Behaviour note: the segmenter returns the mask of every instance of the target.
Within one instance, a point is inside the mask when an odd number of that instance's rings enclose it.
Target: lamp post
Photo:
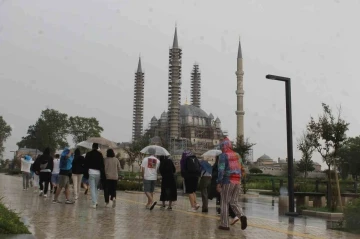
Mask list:
[[[292,121],[291,98],[291,79],[286,77],[271,75],[266,75],[266,79],[281,81],[285,82],[286,107],[286,114],[287,136],[287,147],[288,169],[288,186],[289,208],[289,212],[285,213],[285,215],[292,216],[296,216],[299,214],[295,212],[294,207],[295,209],[294,202],[294,173],[293,166],[294,168],[293,155],[293,150],[292,127]]]

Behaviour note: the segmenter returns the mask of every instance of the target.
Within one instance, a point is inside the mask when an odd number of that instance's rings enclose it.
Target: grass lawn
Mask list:
[[[10,210],[3,204],[2,204],[0,200],[0,234],[30,234],[30,233],[27,227],[20,221],[20,216],[19,218],[18,214],[11,210]]]
[[[312,208],[311,206],[310,208],[302,209],[304,210],[315,211],[320,212],[335,213],[340,213],[342,212],[338,209],[337,209],[334,211],[332,211],[326,207],[316,208]]]

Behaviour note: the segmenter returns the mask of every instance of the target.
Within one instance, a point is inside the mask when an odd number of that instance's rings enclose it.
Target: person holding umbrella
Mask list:
[[[153,209],[157,203],[157,202],[153,200],[153,195],[157,178],[157,172],[159,168],[160,164],[160,161],[154,156],[156,152],[157,151],[153,148],[149,148],[146,153],[150,155],[150,156],[144,158],[141,165],[144,188],[145,195],[147,196],[148,200],[146,207],[146,209],[148,209],[153,210]]]

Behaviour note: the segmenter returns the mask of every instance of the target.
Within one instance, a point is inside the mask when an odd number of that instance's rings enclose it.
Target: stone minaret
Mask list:
[[[169,113],[168,115],[169,135],[169,139],[175,138],[179,138],[180,126],[180,118],[181,84],[181,61],[182,51],[178,45],[177,32],[177,28],[175,28],[175,32],[174,36],[173,47],[169,51],[169,71],[168,94],[168,109]]]
[[[193,70],[191,74],[191,104],[199,108],[201,107],[201,75],[198,64],[194,64]]]
[[[141,58],[139,58],[138,66],[137,70],[135,74],[134,93],[133,112],[133,125],[132,140],[135,141],[142,137],[143,127],[143,120],[144,98],[144,74],[142,71],[141,62]]]
[[[240,39],[239,41],[238,53],[237,60],[237,69],[236,73],[237,79],[237,88],[236,92],[237,98],[237,109],[236,113],[237,117],[237,136],[244,136],[244,113],[245,115],[243,104],[244,91],[243,88],[243,77],[244,73],[243,68],[243,62]]]

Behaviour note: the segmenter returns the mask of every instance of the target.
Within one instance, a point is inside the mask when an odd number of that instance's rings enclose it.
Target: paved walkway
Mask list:
[[[118,192],[117,209],[104,208],[102,192],[100,198],[100,206],[97,210],[90,208],[90,196],[82,195],[74,205],[52,204],[50,199],[45,199],[30,191],[22,191],[22,178],[0,174],[0,198],[11,208],[19,212],[35,237],[40,239],[47,238],[141,238],[207,238],[232,238],[281,239],[290,238],[294,239],[301,238],[334,238],[338,239],[342,238],[353,239],[360,237],[356,235],[325,229],[325,221],[320,219],[305,217],[296,218],[294,223],[289,223],[289,218],[279,216],[276,202],[271,203],[271,198],[264,198],[250,199],[242,205],[248,217],[248,227],[244,232],[240,228],[240,222],[232,227],[230,231],[221,231],[217,229],[219,220],[215,213],[214,201],[210,201],[211,207],[208,214],[187,212],[188,202],[185,197],[179,196],[173,211],[161,211],[157,206],[153,211],[145,210],[146,197],[142,194]],[[154,197],[158,198],[159,194]]]

